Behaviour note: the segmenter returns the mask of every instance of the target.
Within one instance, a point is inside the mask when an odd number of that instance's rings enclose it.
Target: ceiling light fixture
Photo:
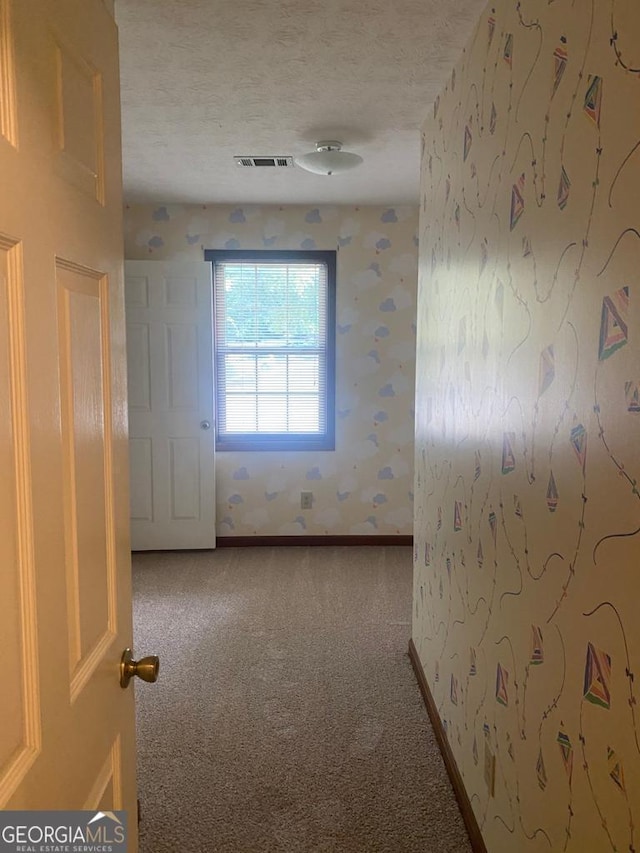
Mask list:
[[[363,158],[353,153],[342,151],[342,142],[329,140],[316,142],[316,151],[305,154],[295,159],[296,164],[302,168],[312,173],[327,176],[344,172],[356,167],[363,162]]]

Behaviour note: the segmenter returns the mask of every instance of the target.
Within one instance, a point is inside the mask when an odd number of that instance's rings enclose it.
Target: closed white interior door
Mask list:
[[[132,550],[206,549],[215,547],[215,446],[212,343],[212,299],[211,266],[203,262],[174,264],[157,261],[126,261],[126,294],[130,446],[131,530]]]
[[[117,29],[102,0],[0,0],[0,477],[0,809],[128,809],[131,853],[137,850],[133,690],[119,687],[119,664],[123,649],[132,643],[128,500],[125,327],[122,246],[122,209]]]

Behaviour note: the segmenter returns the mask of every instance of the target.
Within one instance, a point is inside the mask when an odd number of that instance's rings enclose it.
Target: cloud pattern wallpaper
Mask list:
[[[474,35],[424,127],[419,276],[416,429],[416,503],[413,637],[442,721],[489,851],[632,851],[640,848],[640,553],[640,310],[640,7],[633,0],[521,2],[502,0],[486,8]]]
[[[336,452],[218,452],[216,459],[216,527],[218,536],[407,535],[412,533],[413,505],[415,330],[418,250],[417,245],[417,207],[375,207],[132,205],[125,210],[125,256],[131,260],[203,261],[203,250],[222,248],[265,249],[337,249],[337,305]],[[300,510],[300,491],[313,491],[314,503],[312,510]]]

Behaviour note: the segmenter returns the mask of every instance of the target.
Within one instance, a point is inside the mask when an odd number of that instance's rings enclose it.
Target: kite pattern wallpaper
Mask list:
[[[632,851],[640,849],[640,665],[640,313],[640,7],[631,0],[522,2],[503,0],[490,5],[424,127],[419,260],[413,639],[488,851]]]

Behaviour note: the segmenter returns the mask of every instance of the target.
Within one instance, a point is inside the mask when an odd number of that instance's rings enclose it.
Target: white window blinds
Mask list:
[[[318,447],[333,434],[333,321],[335,310],[330,283],[330,266],[326,260],[306,257],[283,259],[279,251],[261,258],[233,257],[220,254],[214,261],[217,435],[220,446],[238,444],[254,436],[285,447],[287,439]]]

